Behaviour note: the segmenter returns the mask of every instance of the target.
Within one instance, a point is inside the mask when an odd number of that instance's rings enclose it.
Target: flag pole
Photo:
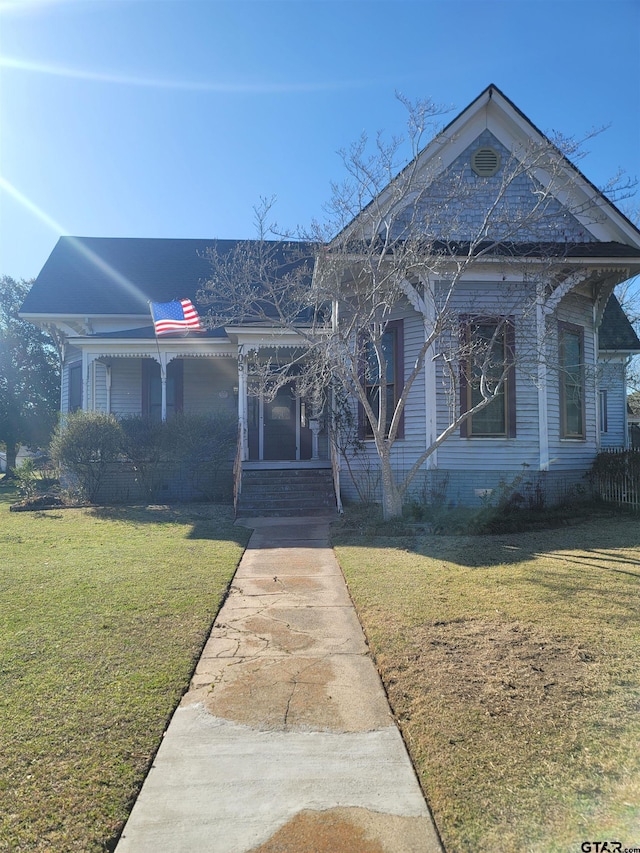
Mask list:
[[[156,328],[156,323],[153,311],[153,304],[150,299],[148,303],[152,320],[159,360],[161,384],[161,421],[166,422],[166,370],[159,344],[159,340]]]

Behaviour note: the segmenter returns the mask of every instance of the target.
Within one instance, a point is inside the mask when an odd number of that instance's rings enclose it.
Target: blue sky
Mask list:
[[[580,168],[599,186],[619,169],[640,178],[640,2],[636,0],[486,0],[422,0],[341,0],[257,0],[0,0],[0,273],[27,279],[37,274],[60,235],[228,238],[254,237],[253,208],[262,196],[277,196],[277,219],[284,226],[304,225],[321,216],[332,183],[344,177],[338,152],[366,132],[404,133],[406,113],[394,95],[398,91],[411,99],[428,96],[452,107],[448,121],[493,82],[542,130],[581,136],[594,127],[611,126],[591,142]],[[629,216],[638,206],[637,200],[621,206]]]

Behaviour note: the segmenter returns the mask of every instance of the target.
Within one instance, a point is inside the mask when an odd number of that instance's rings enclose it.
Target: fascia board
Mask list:
[[[19,312],[19,316],[24,319],[31,321],[33,319],[44,322],[59,321],[73,322],[89,320],[94,322],[106,320],[122,322],[130,322],[150,321],[150,313],[130,315],[122,314],[90,314],[82,313],[72,314],[68,313],[36,312],[31,312],[27,313]]]
[[[113,357],[157,356],[159,350],[170,353],[174,351],[187,354],[192,353],[196,355],[216,355],[237,356],[237,348],[228,341],[215,342],[210,340],[199,340],[182,338],[160,339],[134,339],[128,338],[118,339],[114,338],[107,340],[77,336],[68,338],[68,344],[84,351],[90,355],[109,355]]]
[[[264,327],[257,328],[253,327],[225,327],[225,331],[230,340],[234,343],[251,347],[257,346],[274,347],[279,345],[285,347],[299,346],[306,345],[306,341],[300,334],[293,330],[276,330],[272,328]]]

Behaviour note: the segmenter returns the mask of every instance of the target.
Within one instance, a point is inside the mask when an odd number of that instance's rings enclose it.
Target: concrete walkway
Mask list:
[[[243,520],[254,531],[200,660],[190,688],[173,717],[117,848],[117,853],[345,853],[434,853],[442,848],[371,658],[339,566],[328,543],[328,520],[320,518]]]

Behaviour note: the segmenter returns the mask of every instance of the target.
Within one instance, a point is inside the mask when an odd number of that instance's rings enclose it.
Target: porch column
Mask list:
[[[82,375],[83,379],[82,408],[85,412],[90,410],[89,402],[90,380],[90,364],[87,352],[83,350],[82,355]]]
[[[545,304],[543,287],[539,285],[536,303],[536,327],[537,363],[538,417],[539,447],[539,471],[545,471],[549,470],[548,404],[547,391],[547,366],[546,362],[547,330],[547,313]]]
[[[238,346],[238,417],[241,440],[241,458],[243,462],[249,458],[248,446],[247,415],[247,383],[246,366],[243,345]]]
[[[167,362],[166,353],[161,353],[160,356],[161,391],[161,421],[166,423],[167,417],[167,399],[166,386]]]
[[[110,363],[105,365],[106,398],[106,410],[109,415],[111,412],[111,393],[112,367]]]

